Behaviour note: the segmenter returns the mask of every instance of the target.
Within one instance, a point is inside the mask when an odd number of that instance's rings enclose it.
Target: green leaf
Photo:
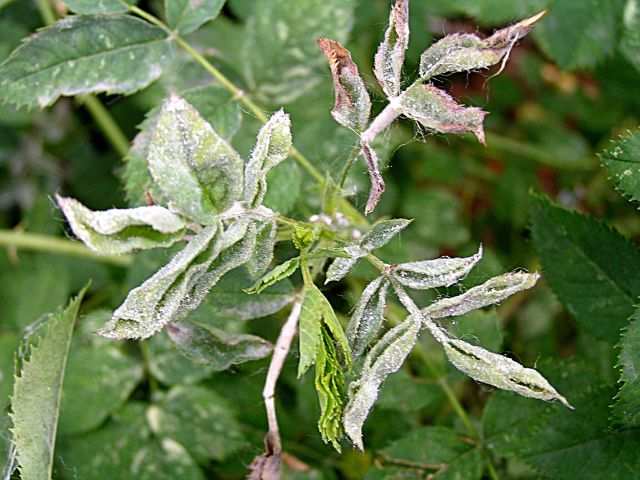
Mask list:
[[[168,25],[183,35],[193,32],[205,23],[217,17],[221,10],[225,2],[224,0],[165,0],[165,12]]]
[[[88,434],[64,438],[61,447],[61,469],[67,475],[76,476],[85,480],[101,480],[105,478],[171,480],[204,480],[205,477],[192,458],[182,445],[170,438],[159,438],[153,435],[148,423],[149,412],[154,411],[139,402],[130,402],[103,428]]]
[[[297,271],[300,265],[300,257],[294,257],[277,266],[259,279],[249,288],[244,290],[247,294],[259,294],[269,287],[287,278]]]
[[[481,451],[462,436],[450,428],[438,426],[430,426],[416,429],[407,435],[395,441],[380,451],[380,463],[385,470],[394,465],[402,464],[407,465],[415,465],[418,469],[420,465],[431,465],[429,477],[435,480],[454,479],[474,480],[482,477],[484,464]]]
[[[202,365],[198,365],[181,353],[167,335],[163,334],[157,334],[150,339],[144,341],[148,347],[149,354],[148,365],[150,374],[161,383],[167,385],[175,385],[179,384],[190,385],[201,381],[212,375],[213,371],[212,366]]]
[[[171,323],[167,326],[167,334],[175,344],[180,352],[194,363],[208,366],[213,371],[222,371],[239,364],[249,361],[261,359],[269,355],[272,350],[272,345],[264,339],[253,335],[230,333],[210,326],[200,325],[190,322],[182,321]]]
[[[246,265],[246,267],[252,277],[255,277],[265,272],[272,262],[277,239],[277,225],[274,217],[266,221],[258,221],[254,223],[256,232],[255,246],[251,256]]]
[[[542,50],[564,69],[573,69],[593,67],[614,52],[617,45],[620,16],[624,0],[586,0],[578,2],[571,0],[555,0],[546,17],[535,30],[534,36]]]
[[[535,197],[532,203],[533,239],[542,264],[545,277],[554,292],[576,320],[580,328],[597,337],[615,343],[619,336],[620,330],[634,311],[634,306],[640,293],[640,279],[635,273],[635,265],[640,264],[640,251],[616,231],[595,219],[557,207],[542,197]]]
[[[90,93],[130,94],[145,87],[158,78],[173,53],[172,45],[163,30],[134,17],[123,15],[77,15],[67,17],[29,37],[0,67],[0,84],[4,101],[20,106],[35,106],[46,107],[54,102],[61,95],[76,95]]]
[[[613,413],[616,420],[622,424],[629,427],[640,427],[640,314],[640,310],[636,310],[629,325],[624,332],[622,337],[621,348],[618,361],[618,365],[621,371],[620,380],[623,383],[616,397],[616,401],[613,407]]]
[[[0,412],[9,404],[10,395],[13,389],[13,383],[14,361],[15,356],[18,345],[18,339],[16,335],[8,333],[0,335]],[[0,437],[4,434],[0,433]]]
[[[120,254],[129,253],[136,250],[170,246],[183,238],[186,227],[185,221],[165,208],[158,206],[141,207],[129,209],[113,209],[102,211],[94,211],[90,210],[73,198],[66,198],[56,195],[56,200],[67,219],[75,235],[94,251],[103,254]]]
[[[251,90],[261,99],[276,104],[285,104],[297,98],[313,88],[323,78],[322,71],[323,59],[316,45],[316,39],[322,37],[330,38],[345,43],[352,24],[354,4],[354,0],[305,0],[297,3],[294,9],[288,0],[274,0],[266,2],[257,2],[254,13],[248,22],[246,28],[246,42],[243,49],[244,55],[245,76]]]
[[[630,132],[616,141],[614,145],[601,154],[601,158],[603,163],[607,168],[616,187],[623,195],[631,200],[640,201],[640,131],[636,131],[632,133]]]
[[[504,335],[501,328],[501,322],[495,310],[485,311],[474,311],[457,318],[449,330],[452,335],[463,340],[483,345],[490,350],[498,351],[501,349]]]
[[[376,404],[381,409],[397,410],[406,414],[418,412],[426,408],[430,410],[438,406],[444,399],[442,388],[435,382],[428,382],[419,377],[414,377],[405,370],[401,369],[393,375],[389,376],[382,386]]]
[[[404,63],[405,53],[408,46],[409,38],[409,0],[396,0],[390,11],[388,26],[385,32],[384,40],[379,46],[374,58],[374,73],[385,94],[390,98],[396,97],[400,93],[402,68]]]
[[[397,235],[405,229],[413,220],[401,219],[392,219],[390,220],[383,220],[375,223],[372,227],[362,238],[359,243],[362,248],[366,251],[369,252],[382,247],[387,244]]]
[[[366,286],[355,308],[347,328],[347,335],[354,358],[361,356],[365,350],[378,334],[382,326],[384,319],[384,311],[386,304],[389,281],[381,275]]]
[[[620,51],[633,66],[640,71],[640,10],[635,0],[627,1],[624,11],[623,22],[624,20],[624,28],[620,45]]]
[[[46,332],[31,350],[29,359],[25,361],[19,374],[15,380],[13,394],[11,399],[12,411],[11,416],[13,425],[12,436],[17,452],[17,458],[22,478],[33,480],[38,479],[46,480],[52,477],[55,447],[65,371],[74,327],[81,302],[86,288],[68,304],[66,309],[53,315],[48,321]]]
[[[172,96],[164,103],[154,128],[148,150],[148,163],[151,176],[169,202],[169,207],[177,210],[201,224],[210,224],[215,221],[214,215],[227,209],[240,197],[242,191],[243,161],[231,146],[215,132],[193,107],[180,97]]]
[[[228,460],[241,449],[247,445],[243,428],[236,418],[233,405],[215,392],[202,386],[175,386],[159,402],[148,409],[146,415],[151,429],[158,437],[171,440],[183,445],[195,460],[204,464],[210,460],[223,461]]]
[[[119,13],[127,12],[128,9],[126,4],[136,5],[137,0],[65,0],[64,3],[72,11],[79,14]]]
[[[106,344],[92,345],[73,345],[70,352],[64,386],[59,429],[61,435],[77,434],[90,431],[102,424],[109,415],[120,408],[143,377],[143,368],[140,362],[124,354],[119,347],[112,342]]]

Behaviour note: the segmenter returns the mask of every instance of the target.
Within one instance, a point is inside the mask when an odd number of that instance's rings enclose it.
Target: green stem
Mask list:
[[[0,246],[13,247],[13,248],[31,250],[61,254],[95,260],[101,262],[124,267],[131,265],[132,257],[125,255],[120,256],[110,255],[101,255],[92,251],[79,242],[72,241],[47,235],[28,233],[6,230],[0,230]]]
[[[125,157],[128,153],[129,149],[129,141],[104,105],[95,96],[89,95],[82,95],[77,97],[78,103],[84,106],[90,113],[108,140],[121,157]]]
[[[499,480],[499,476],[490,458],[487,457],[487,470],[492,480]]]
[[[55,23],[56,19],[55,13],[49,1],[50,0],[37,0],[37,6],[39,10],[41,16],[44,22],[48,25]]]
[[[349,172],[355,161],[357,159],[361,149],[359,142],[353,148],[349,155],[341,173],[340,179],[338,184],[338,188],[341,189],[343,188],[348,176]]]

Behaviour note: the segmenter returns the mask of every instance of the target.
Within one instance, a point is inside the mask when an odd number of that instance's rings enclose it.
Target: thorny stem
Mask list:
[[[282,445],[279,430],[275,405],[275,388],[296,332],[302,305],[302,301],[299,297],[294,303],[288,318],[282,328],[279,335],[274,348],[265,383],[262,395],[264,400],[267,415],[268,427],[268,431],[267,438],[273,452],[275,455],[282,453]]]
[[[78,242],[41,234],[28,233],[6,230],[0,230],[0,245],[14,248],[55,253],[90,259],[105,263],[123,267],[130,265],[132,261],[132,257],[127,255],[101,255],[89,249],[82,244]]]

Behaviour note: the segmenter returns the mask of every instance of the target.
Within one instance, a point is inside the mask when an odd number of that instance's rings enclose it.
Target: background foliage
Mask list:
[[[458,336],[506,353],[526,365],[536,365],[577,409],[573,410],[492,390],[469,380],[447,364],[441,350],[425,336],[401,372],[390,377],[366,426],[367,450],[362,454],[348,447],[340,454],[323,444],[316,426],[319,410],[311,376],[296,380],[297,350],[288,359],[277,394],[287,478],[449,478],[570,479],[637,478],[640,474],[640,315],[635,309],[640,292],[637,203],[640,198],[640,5],[637,0],[429,0],[411,4],[411,41],[405,71],[416,72],[421,51],[444,33],[460,31],[491,33],[494,29],[548,7],[547,17],[513,50],[504,74],[488,81],[491,71],[440,78],[437,82],[464,103],[488,110],[486,149],[470,137],[428,136],[409,120],[398,123],[377,149],[386,166],[387,191],[375,215],[416,219],[408,229],[379,252],[386,261],[473,254],[482,241],[486,257],[463,283],[469,288],[498,273],[522,266],[544,273],[539,285],[493,309],[460,317],[454,327]],[[180,355],[164,333],[141,343],[112,342],[93,335],[129,291],[169,258],[164,250],[139,254],[127,265],[40,251],[18,250],[8,230],[62,237],[69,234],[51,198],[56,191],[75,197],[95,210],[126,205],[123,178],[136,183],[135,164],[146,145],[137,128],[169,92],[181,92],[246,158],[260,124],[191,56],[165,41],[162,30],[139,19],[122,21],[86,17],[88,39],[46,38],[40,31],[39,42],[55,42],[61,73],[39,72],[42,48],[27,52],[33,73],[17,88],[8,88],[22,67],[14,57],[0,69],[0,242],[6,247],[0,253],[0,463],[7,448],[8,400],[13,387],[14,353],[26,328],[79,292],[91,277],[70,349],[62,397],[54,476],[61,479],[136,478],[242,478],[251,459],[261,451],[266,422],[261,396],[268,358],[220,370],[195,364]],[[174,1],[165,18],[163,2],[148,0],[138,6],[165,19],[242,90],[270,112],[282,107],[291,115],[295,145],[323,175],[337,176],[356,139],[329,116],[333,98],[330,75],[314,39],[324,35],[345,42],[372,89],[371,61],[388,16],[388,1],[352,0],[278,0],[205,0],[202,12],[186,1]],[[274,342],[286,312],[272,314],[301,279],[296,276],[254,298],[239,292],[253,282],[237,271],[219,284],[193,316],[208,327],[259,335]],[[271,171],[266,204],[291,217],[306,218],[320,209],[321,190],[292,157]],[[0,56],[7,57],[25,37],[50,21],[42,2],[0,0]],[[343,320],[375,272],[361,263],[347,281],[322,289]],[[127,10],[119,1],[68,0],[67,7],[90,15]],[[88,91],[100,91],[100,99],[134,146],[119,141],[100,120]],[[365,169],[358,163],[347,180],[354,204],[362,211],[368,187]],[[77,44],[88,45],[87,61],[68,66]],[[103,54],[100,42],[121,42],[117,53]],[[53,1],[55,15],[67,14],[63,2]],[[294,253],[281,246],[277,257],[287,259]],[[387,317],[399,320],[397,306],[391,305]],[[373,110],[384,104],[380,90]],[[446,292],[427,292],[424,301]]]

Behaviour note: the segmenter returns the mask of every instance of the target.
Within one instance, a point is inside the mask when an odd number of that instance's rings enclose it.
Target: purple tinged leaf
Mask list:
[[[380,172],[378,162],[378,158],[374,150],[367,144],[364,143],[362,145],[362,153],[366,162],[371,184],[370,192],[365,209],[365,214],[369,214],[373,212],[385,190],[385,185],[384,180]]]
[[[388,97],[395,97],[400,94],[401,80],[401,73],[404,61],[405,53],[408,46],[409,34],[409,0],[396,0],[390,12],[389,23],[386,31],[384,40],[379,46],[374,59],[374,73],[383,90]]]
[[[430,84],[424,84],[418,81],[406,90],[399,98],[399,108],[402,114],[417,121],[427,129],[442,133],[450,133],[459,134],[469,132],[474,134],[481,143],[485,145],[485,139],[483,123],[486,112],[476,107],[465,107],[457,103],[453,98],[443,91]]]
[[[320,38],[317,43],[328,60],[334,85],[335,99],[332,115],[339,124],[359,132],[363,131],[368,124],[371,107],[371,102],[365,85],[353,60],[349,51],[336,41],[324,38]]]

